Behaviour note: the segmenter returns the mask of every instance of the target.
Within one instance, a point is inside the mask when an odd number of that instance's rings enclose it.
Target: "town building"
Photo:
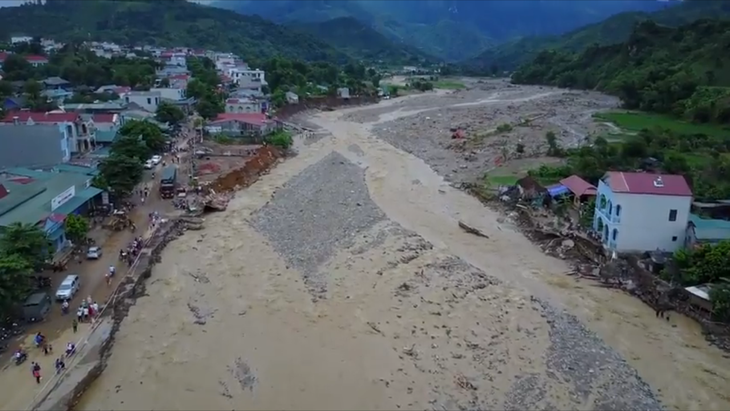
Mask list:
[[[67,162],[71,160],[71,140],[68,130],[61,124],[47,124],[31,125],[19,124],[0,128],[0,169],[15,167],[45,167]]]
[[[48,58],[44,56],[36,55],[26,55],[22,57],[24,57],[26,61],[34,67],[42,66],[48,63]],[[0,64],[1,66],[11,53],[4,52],[0,52]]]
[[[247,98],[243,97],[241,98],[230,98],[226,100],[225,109],[225,113],[261,113],[263,109],[261,102],[256,100],[252,98]]]
[[[211,133],[225,133],[233,136],[252,135],[263,136],[271,133],[277,130],[280,126],[279,122],[269,119],[264,113],[224,113],[219,115],[216,119],[208,123],[206,130]]]
[[[134,91],[127,93],[124,97],[124,101],[128,104],[135,104],[147,111],[154,113],[157,109],[161,101],[162,97],[160,92],[156,91]]]
[[[660,250],[672,252],[684,246],[692,198],[692,192],[683,176],[675,175],[623,172],[607,172],[599,181],[593,227],[600,237],[606,249],[621,252],[639,252]]]
[[[40,112],[16,111],[7,113],[4,119],[0,120],[0,126],[16,126],[22,124],[31,126],[37,124],[56,125],[60,125],[64,127],[70,140],[70,149],[72,154],[79,153],[84,153],[90,151],[95,146],[95,138],[93,121],[85,120],[80,117],[79,113],[55,112],[44,113]]]
[[[28,224],[36,224],[43,228],[54,245],[55,251],[60,251],[66,246],[67,242],[63,223],[69,214],[82,214],[95,205],[95,200],[103,191],[90,185],[93,175],[75,172],[46,172],[27,169],[10,169],[0,173],[0,231],[5,227],[17,222]]]

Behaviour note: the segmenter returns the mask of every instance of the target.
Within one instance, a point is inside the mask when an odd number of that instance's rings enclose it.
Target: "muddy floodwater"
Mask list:
[[[352,122],[342,117],[373,108],[321,113],[308,120],[322,128],[319,140],[300,143],[299,155],[284,162],[250,188],[238,193],[225,212],[206,216],[205,230],[190,232],[168,246],[147,284],[147,296],[140,298],[119,330],[107,368],[82,398],[77,410],[204,409],[392,410],[397,409],[623,409],[730,410],[730,359],[705,342],[696,323],[674,314],[668,322],[656,319],[652,310],[629,296],[568,277],[566,262],[546,256],[511,226],[509,221],[448,184],[422,160],[387,143],[372,131],[379,123],[445,107],[432,97],[432,108],[417,97],[380,103],[385,108],[397,103],[399,111],[374,115],[370,121]],[[459,219],[482,230],[489,238],[479,238],[458,229]],[[484,110],[520,104],[505,97],[503,102],[490,99]],[[533,98],[539,99],[549,93],[539,89]]]

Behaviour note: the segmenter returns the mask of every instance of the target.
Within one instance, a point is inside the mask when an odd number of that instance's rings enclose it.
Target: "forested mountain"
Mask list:
[[[577,52],[584,50],[593,44],[604,45],[616,44],[627,40],[637,23],[650,19],[660,24],[676,27],[683,24],[687,24],[702,18],[730,18],[730,1],[716,0],[685,0],[679,5],[651,13],[639,12],[628,12],[615,15],[597,23],[588,25],[559,36],[527,37],[501,44],[486,50],[478,56],[464,63],[478,71],[488,71],[493,65],[503,70],[511,70],[522,64],[530,61],[542,50],[554,49]]]
[[[690,24],[674,28],[658,25],[651,21],[642,22],[635,29],[626,42],[608,46],[593,46],[578,54],[558,51],[542,51],[533,62],[522,66],[512,74],[512,82],[520,84],[541,84],[584,89],[596,89],[619,95],[627,108],[644,110],[681,116],[697,122],[717,122],[727,124],[730,120],[730,21],[710,20],[699,20]]]
[[[370,27],[352,17],[341,17],[321,22],[295,24],[295,28],[309,33],[357,59],[374,62],[379,61],[391,64],[417,65],[438,62],[437,58],[430,56],[414,47],[401,43],[396,43]]]
[[[594,23],[621,12],[634,10],[643,11],[652,11],[664,8],[670,3],[653,0],[607,0],[603,1],[573,0],[395,0],[386,1],[365,0],[223,0],[212,3],[219,7],[231,9],[247,15],[258,15],[281,23],[302,22],[318,22],[346,16],[354,17],[390,38],[413,45],[428,53],[450,60],[458,60],[475,55],[488,46],[524,36],[557,35],[587,24]]]
[[[328,44],[309,35],[271,22],[255,16],[246,16],[226,10],[200,5],[183,0],[132,1],[116,0],[46,0],[44,5],[27,4],[21,6],[0,8],[0,39],[19,34],[47,37],[63,41],[76,40],[103,40],[126,44],[143,44],[167,46],[183,46],[236,52],[252,63],[277,55],[312,61],[346,62],[350,57]]]

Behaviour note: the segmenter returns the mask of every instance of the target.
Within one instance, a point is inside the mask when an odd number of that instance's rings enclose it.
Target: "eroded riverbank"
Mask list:
[[[391,146],[370,133],[377,119],[363,124],[341,120],[341,116],[367,108],[320,114],[313,121],[333,134],[310,145],[236,197],[225,212],[207,217],[205,230],[183,236],[168,247],[147,286],[149,297],[139,299],[120,329],[107,369],[80,403],[78,409],[453,409],[457,408],[514,409],[661,409],[657,396],[666,407],[678,409],[727,409],[726,388],[728,360],[704,342],[697,328],[675,316],[670,323],[655,320],[651,310],[630,297],[564,277],[565,263],[546,256],[495,214],[464,193],[449,187],[426,163]],[[486,232],[490,239],[480,239],[458,229],[456,221],[464,220]]]

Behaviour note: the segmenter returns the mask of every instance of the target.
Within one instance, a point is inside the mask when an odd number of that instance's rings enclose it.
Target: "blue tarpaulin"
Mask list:
[[[570,192],[568,188],[569,187],[564,186],[561,184],[557,184],[546,187],[551,197],[557,197],[559,196],[568,194]]]

